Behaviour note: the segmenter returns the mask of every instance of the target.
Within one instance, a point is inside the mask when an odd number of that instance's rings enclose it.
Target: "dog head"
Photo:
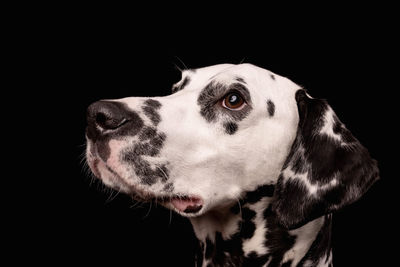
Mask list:
[[[185,216],[197,216],[216,208],[234,203],[246,193],[264,184],[276,184],[274,207],[283,225],[289,228],[298,226],[308,220],[334,210],[359,198],[378,177],[376,165],[367,152],[338,119],[326,101],[311,98],[296,84],[285,78],[250,64],[233,65],[223,64],[194,70],[182,71],[182,80],[173,86],[171,95],[164,97],[143,98],[133,97],[116,100],[106,100],[95,102],[88,108],[87,147],[87,161],[94,174],[110,187],[128,194],[134,194],[145,200],[157,199],[166,206]]]

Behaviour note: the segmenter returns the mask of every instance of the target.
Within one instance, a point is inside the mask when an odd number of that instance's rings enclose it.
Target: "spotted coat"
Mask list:
[[[173,85],[171,96],[146,98],[132,97],[115,100],[99,101],[89,106],[87,116],[87,162],[93,173],[108,186],[144,201],[156,201],[190,219],[198,242],[195,262],[196,266],[332,266],[331,233],[332,213],[360,198],[379,177],[376,161],[372,159],[367,151],[338,118],[330,105],[324,100],[313,98],[303,88],[286,78],[250,64],[222,64],[199,69],[182,71],[182,80]]]

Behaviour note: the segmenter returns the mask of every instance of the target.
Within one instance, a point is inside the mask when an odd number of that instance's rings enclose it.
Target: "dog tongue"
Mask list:
[[[196,197],[180,197],[182,198],[174,197],[176,198],[172,198],[171,201],[172,205],[178,210],[182,212],[189,213],[194,213],[198,211],[202,208],[203,203],[201,199]]]

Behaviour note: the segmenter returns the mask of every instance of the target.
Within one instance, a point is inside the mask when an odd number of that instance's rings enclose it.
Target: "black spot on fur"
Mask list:
[[[136,156],[135,158],[136,158],[134,162],[133,161],[134,166],[134,170],[136,175],[141,178],[142,182],[150,185],[156,182],[152,174],[153,174],[153,170],[148,162],[143,159],[140,157]]]
[[[173,192],[174,188],[174,185],[172,183],[168,183],[163,187],[163,191],[164,191],[168,193],[169,193]]]
[[[262,266],[269,260],[269,256],[268,254],[264,255],[258,255],[255,251],[251,251],[247,257],[244,257],[243,266],[251,266],[255,267]]]
[[[199,241],[195,243],[196,250],[195,257],[196,266],[200,267],[201,266],[203,265],[203,252],[205,248],[205,246],[204,242],[200,241]]]
[[[144,128],[141,132],[139,136],[139,140],[142,141],[144,141],[152,138],[156,135],[157,131],[156,128],[152,127],[144,127]]]
[[[242,216],[243,220],[242,224],[241,235],[243,239],[249,239],[252,237],[253,237],[255,230],[255,223],[252,221],[256,214],[254,211],[248,208],[243,208],[242,211]]]
[[[226,85],[221,83],[215,82],[210,82],[202,91],[199,96],[197,102],[200,107],[200,114],[209,122],[215,122],[219,116],[227,117],[231,120],[237,122],[243,120],[250,112],[252,108],[250,94],[248,90],[244,85],[239,83],[235,83],[230,85]],[[238,91],[244,98],[247,104],[243,109],[234,111],[223,108],[220,102],[222,99],[229,91]]]
[[[278,266],[282,260],[285,253],[292,248],[295,242],[296,237],[291,235],[279,222],[275,214],[272,209],[270,204],[264,211],[264,217],[267,222],[266,234],[265,239],[264,245],[267,247],[272,258],[269,266]]]
[[[148,106],[145,106],[142,108],[147,117],[148,117],[156,127],[161,120],[160,115],[152,108]]]
[[[161,149],[164,142],[166,138],[166,135],[164,133],[160,133],[156,135],[152,138],[151,138],[149,143],[154,147],[157,149]]]
[[[281,265],[281,267],[290,267],[292,263],[292,260],[290,260],[286,262]]]
[[[234,79],[238,82],[246,84],[246,83],[243,78],[239,77],[237,77]]]
[[[230,122],[226,122],[225,124],[224,122],[224,127],[227,134],[232,135],[238,130],[238,125],[236,123]]]
[[[134,154],[139,155],[153,156],[157,155],[159,151],[156,147],[152,146],[148,143],[139,143],[135,145],[133,151]]]
[[[206,238],[206,244],[205,257],[206,259],[210,259],[213,255],[215,251],[213,242],[208,238]]]
[[[274,80],[275,80],[275,76],[272,74],[270,74],[271,79]]]
[[[245,203],[248,203],[252,204],[257,202],[261,200],[261,198],[266,197],[272,197],[274,192],[274,185],[271,184],[267,185],[269,184],[260,186],[255,190],[247,193],[244,199]]]
[[[239,236],[235,234],[232,238],[225,240],[222,238],[222,234],[219,232],[215,232],[215,244],[208,239],[206,243],[206,250],[205,252],[206,258],[211,259],[212,263],[212,266],[226,266],[228,267],[241,266],[241,255],[243,255],[243,251],[241,245],[239,241]]]
[[[198,251],[198,259],[203,256],[199,254],[204,254],[206,259],[211,260],[211,266],[225,266],[229,267],[238,266],[242,266],[243,258],[242,240],[239,233],[237,233],[225,240],[223,238],[221,232],[215,232],[214,242],[208,237],[203,241],[199,241],[199,247],[204,249],[202,251]]]
[[[224,85],[220,83],[215,83],[211,82],[203,89],[198,98],[198,104],[201,108],[200,113],[208,122],[212,122],[216,120],[217,115],[217,111],[215,107],[215,106],[220,99],[223,95],[226,89]]]
[[[235,205],[230,208],[230,211],[234,214],[239,214],[241,210],[241,206],[240,206],[241,204],[240,203],[236,203]]]
[[[157,132],[155,128],[149,127],[145,127],[139,135],[139,139],[143,142],[138,143],[133,146],[122,151],[122,160],[129,163],[133,165],[135,173],[141,180],[144,184],[151,185],[158,181],[165,182],[168,180],[169,174],[169,170],[165,164],[152,166],[150,164],[147,160],[143,159],[143,156],[157,156],[162,148],[164,142],[166,138],[165,134],[161,132]]]
[[[142,109],[145,114],[152,122],[156,127],[161,120],[161,118],[157,110],[161,107],[161,103],[158,101],[153,99],[149,99],[144,102],[144,107],[143,105]]]
[[[143,103],[147,106],[151,107],[155,109],[159,109],[161,107],[161,103],[157,100],[152,99],[148,99]]]
[[[268,100],[267,103],[267,108],[269,116],[272,117],[274,115],[275,111],[275,104],[270,100]]]

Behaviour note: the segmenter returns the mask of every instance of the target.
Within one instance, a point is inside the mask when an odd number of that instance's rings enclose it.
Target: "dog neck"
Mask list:
[[[332,261],[330,240],[331,226],[331,214],[318,218],[297,229],[289,230],[284,229],[277,221],[271,207],[272,193],[265,194],[268,188],[258,188],[256,193],[252,192],[248,194],[244,200],[239,203],[210,211],[201,216],[190,219],[199,242],[196,257],[197,266],[297,266],[300,262],[303,266],[328,266]]]

